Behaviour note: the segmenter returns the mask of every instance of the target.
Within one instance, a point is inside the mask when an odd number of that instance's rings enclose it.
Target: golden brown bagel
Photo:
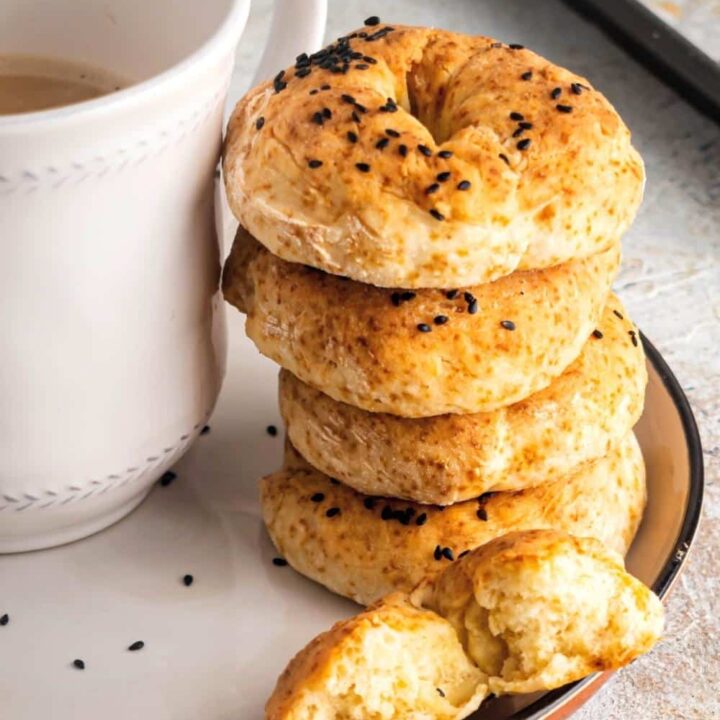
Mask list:
[[[583,78],[556,66],[527,49],[516,49],[485,37],[471,37],[435,29],[385,26],[367,32],[388,33],[374,40],[351,33],[347,51],[337,44],[249,92],[238,104],[230,121],[224,153],[224,176],[230,206],[240,222],[272,252],[283,258],[381,287],[454,287],[485,283],[515,270],[548,267],[612,247],[629,225],[641,199],[644,177],[642,161],[631,145],[629,131],[608,101]],[[347,52],[357,52],[371,59],[352,59],[345,74],[320,67]]]
[[[343,402],[375,412],[387,412],[409,418],[451,413],[484,412],[516,402],[545,387],[575,359],[599,319],[620,260],[617,246],[594,256],[543,270],[514,273],[491,283],[458,291],[451,300],[443,290],[419,290],[406,302],[401,291],[376,288],[277,258],[240,228],[224,271],[223,288],[227,300],[247,314],[246,331],[261,352],[312,386]],[[439,317],[447,321],[437,326]]]
[[[446,505],[477,496],[487,491],[514,490],[535,486],[574,471],[580,464],[602,456],[630,431],[642,412],[647,374],[642,346],[633,344],[630,332],[637,332],[617,297],[611,294],[602,318],[577,359],[545,389],[513,405],[484,413],[410,419],[384,413],[372,413],[335,400],[304,383],[284,369],[280,374],[280,407],[291,443],[312,466],[363,493],[407,499],[422,503]]]
[[[643,458],[632,432],[604,457],[579,469],[574,473],[538,487],[514,493],[498,493],[443,508],[363,495],[310,467],[291,447],[288,451],[284,469],[261,480],[261,507],[268,532],[277,549],[297,571],[336,592],[366,605],[395,590],[410,590],[424,577],[434,575],[446,566],[450,555],[456,559],[460,554],[512,530],[553,527],[578,535],[598,537],[615,551],[626,553],[641,519],[646,497]]]
[[[490,692],[499,695],[553,689],[597,671],[622,667],[652,648],[662,633],[664,611],[658,598],[644,585],[625,571],[621,559],[593,538],[577,538],[550,530],[509,534],[480,547],[411,594],[396,593],[354,617],[342,621],[318,637],[296,655],[283,672],[266,707],[266,720],[408,720],[412,719],[459,720],[468,716]]]

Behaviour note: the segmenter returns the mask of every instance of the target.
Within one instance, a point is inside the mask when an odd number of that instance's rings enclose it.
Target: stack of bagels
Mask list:
[[[264,519],[274,544],[295,569],[340,594],[366,604],[394,590],[407,591],[475,548],[510,531],[550,528],[597,539],[623,554],[631,544],[645,504],[644,466],[632,429],[642,410],[647,373],[638,332],[610,287],[620,264],[620,239],[635,215],[644,188],[643,166],[623,122],[608,101],[585,80],[522,47],[438,30],[386,25],[371,17],[366,25],[247,93],[230,120],[223,157],[228,201],[241,225],[223,274],[224,297],[247,315],[246,332],[263,354],[280,364],[280,404],[287,431],[285,467],[261,481]]]

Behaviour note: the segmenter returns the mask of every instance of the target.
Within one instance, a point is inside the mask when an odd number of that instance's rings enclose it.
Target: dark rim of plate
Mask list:
[[[679,413],[688,453],[689,473],[689,486],[688,499],[683,522],[674,545],[661,571],[652,586],[653,591],[662,599],[668,592],[683,564],[688,551],[694,539],[698,527],[701,514],[704,489],[704,468],[701,442],[696,422],[689,402],[678,381],[659,352],[644,334],[640,333],[647,358],[659,376]],[[511,720],[541,720],[548,717],[551,712],[563,706],[582,690],[597,679],[596,674],[546,693],[536,701],[511,716]],[[473,715],[468,720],[472,720],[477,715]]]

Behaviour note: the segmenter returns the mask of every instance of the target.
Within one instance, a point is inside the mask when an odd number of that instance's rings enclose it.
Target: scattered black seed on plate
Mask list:
[[[356,163],[355,166],[359,171],[366,173],[370,171],[370,165],[366,163]]]
[[[144,641],[139,640],[132,643],[128,648],[129,651],[136,651],[140,650],[145,647],[143,646],[145,645]]]
[[[408,147],[404,144],[400,144],[398,148],[398,151],[400,155],[404,157],[407,156],[408,151]]]
[[[427,157],[429,157],[433,154],[429,147],[426,146],[420,143],[417,147],[418,151],[422,154]]]
[[[449,150],[442,150],[437,153],[439,157],[443,158],[444,159],[448,159],[453,156],[453,152]]]
[[[375,145],[375,148],[381,150],[385,148],[389,143],[389,139],[385,137],[378,140]]]
[[[468,304],[467,308],[467,312],[472,315],[477,313],[478,311],[478,304],[477,300],[473,298]]]
[[[509,320],[504,320],[500,322],[500,324],[503,328],[510,331],[514,331],[516,328],[516,326],[514,322]]]
[[[469,190],[471,186],[471,182],[467,180],[462,180],[456,187],[457,189],[461,191],[465,191]]]
[[[446,324],[449,320],[449,317],[445,315],[438,315],[434,317],[433,321],[435,325],[442,325]]]
[[[310,497],[311,501],[317,503],[321,502],[325,499],[325,495],[321,492],[317,492]]]
[[[288,561],[281,557],[274,557],[272,560],[273,565],[280,567],[283,567],[288,565]]]
[[[269,436],[273,437],[277,436],[278,432],[277,426],[271,425],[266,426],[266,431]]]
[[[510,119],[517,121],[521,121],[524,120],[524,115],[518,112],[514,111],[509,114]]]
[[[81,659],[74,659],[72,665],[76,668],[80,670],[84,670],[85,668],[85,662]]]
[[[456,298],[458,294],[458,290],[456,289],[452,289],[447,291],[446,292],[445,294],[447,299],[452,300]]]
[[[550,97],[553,99],[557,99],[561,94],[563,90],[559,87],[555,87],[550,93]]]
[[[211,429],[212,428],[208,425],[204,425],[200,432],[200,435],[206,435],[210,433]]]
[[[447,171],[443,171],[445,172],[438,173],[436,176],[436,180],[440,182],[444,182],[448,180],[451,176],[451,172]]]
[[[370,16],[364,21],[364,25],[367,26],[375,26],[379,24],[381,19],[377,16]]]
[[[315,169],[321,167],[323,164],[323,162],[317,159],[312,159],[308,161],[308,165],[311,169]]]
[[[426,323],[419,323],[417,326],[418,331],[422,333],[428,333],[432,331],[432,330],[431,326]]]
[[[330,518],[334,517],[340,514],[341,512],[340,508],[336,507],[331,507],[333,508],[329,508],[326,512],[326,517]]]
[[[478,518],[482,521],[487,521],[488,519],[487,510],[486,512],[485,508],[482,507],[477,510],[476,514]]]
[[[168,471],[164,472],[160,479],[160,484],[162,487],[166,487],[172,483],[177,477],[177,474],[173,471]]]
[[[594,338],[601,339],[603,338],[603,334],[600,330],[596,329],[595,329],[592,334]]]
[[[531,80],[533,75],[533,71],[527,71],[523,73],[520,76],[522,80],[527,81]]]
[[[624,319],[624,318],[623,314],[616,310],[613,310],[613,313],[620,319]]]
[[[497,156],[504,162],[508,165],[510,164],[510,162],[508,158],[505,154],[501,153]]]
[[[532,129],[533,126],[531,122],[526,121],[522,121],[518,123],[519,128],[526,129]]]
[[[455,560],[454,555],[454,554],[451,548],[447,547],[446,547],[442,549],[442,556],[451,561]]]
[[[531,144],[531,140],[530,138],[526,138],[524,139],[519,141],[516,146],[518,150],[526,150]]]
[[[572,83],[571,86],[571,92],[574,94],[578,95],[582,94],[583,90],[583,86],[578,83]]]
[[[440,189],[440,185],[437,183],[432,183],[432,184],[428,186],[425,190],[425,194],[432,194],[436,192]]]
[[[193,575],[189,574],[185,574],[183,577],[183,584],[187,587],[191,586],[193,584],[194,580],[194,579]]]
[[[415,522],[417,526],[421,526],[425,524],[427,520],[427,515],[426,513],[422,513],[417,516]]]
[[[508,45],[509,48],[515,50],[519,50],[524,49],[525,46],[521,44],[513,43]]]
[[[436,547],[434,551],[433,556],[436,561],[439,561],[442,557],[442,549],[440,545],[436,545]]]
[[[443,697],[444,699],[445,695],[444,691],[440,688],[436,688],[437,693],[442,697]]]
[[[439,211],[434,208],[429,211],[430,213],[436,220],[441,221],[445,220],[445,216]]]
[[[8,625],[9,621],[9,615],[6,613],[1,616],[0,617],[0,626],[4,626]]]
[[[262,128],[265,122],[265,117],[261,116],[257,118],[255,125],[256,129],[259,130]]]
[[[573,107],[568,105],[560,104],[556,105],[557,110],[562,113],[570,113],[573,111]]]
[[[356,143],[358,140],[358,136],[355,132],[351,131],[348,131],[347,135],[347,139],[352,143]]]
[[[388,136],[391,137],[396,138],[400,137],[400,133],[394,129],[388,128],[385,131]]]

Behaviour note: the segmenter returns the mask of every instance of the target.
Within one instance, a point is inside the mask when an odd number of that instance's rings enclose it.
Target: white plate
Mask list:
[[[229,310],[230,338],[228,377],[208,435],[202,436],[176,468],[178,479],[168,487],[156,487],[143,505],[127,518],[91,538],[51,550],[0,557],[0,615],[8,613],[11,621],[0,629],[0,719],[5,720],[129,720],[252,720],[261,718],[263,706],[287,660],[314,635],[358,608],[285,567],[273,566],[274,551],[261,525],[257,496],[257,479],[280,466],[283,434],[271,438],[265,431],[270,423],[280,427],[276,399],[277,367],[259,355],[243,334],[241,315]],[[698,462],[699,442],[681,392],[652,368],[647,405],[638,433],[648,464],[650,500],[646,518],[628,563],[638,576],[665,592],[679,569],[694,532],[702,494],[702,469]],[[501,701],[484,709],[478,717],[549,717],[590,688],[583,683],[546,695],[524,712],[532,698]],[[137,639],[146,642],[142,651],[130,652],[126,648]],[[87,663],[84,672],[71,666],[76,657]],[[190,588],[181,581],[186,572],[195,576]]]

